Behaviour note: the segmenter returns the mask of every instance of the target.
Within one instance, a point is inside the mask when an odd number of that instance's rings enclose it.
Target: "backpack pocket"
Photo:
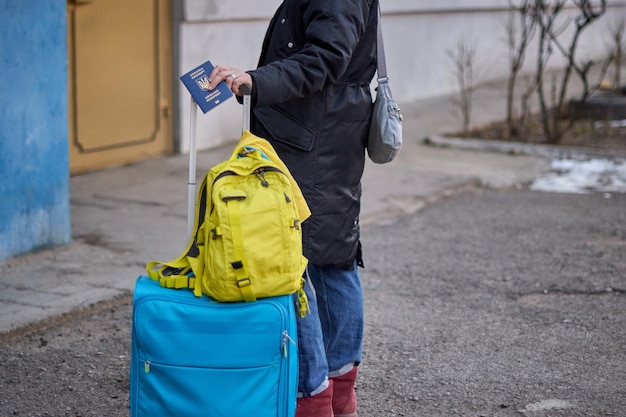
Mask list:
[[[247,175],[239,175],[233,172],[219,176],[212,186],[213,209],[209,216],[205,247],[206,253],[205,262],[207,269],[202,283],[204,292],[221,301],[248,301],[273,295],[293,293],[300,288],[300,280],[305,264],[302,258],[302,238],[299,221],[296,214],[295,204],[288,178],[274,166],[259,166]]]

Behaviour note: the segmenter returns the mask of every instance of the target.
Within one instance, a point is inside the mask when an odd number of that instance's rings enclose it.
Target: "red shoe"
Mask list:
[[[351,371],[344,375],[330,379],[330,380],[334,382],[332,402],[332,406],[335,417],[358,417],[356,410],[357,410],[357,402],[355,390],[355,385],[357,374],[357,367],[354,367]]]
[[[333,410],[333,380],[329,380],[329,386],[322,392],[313,396],[297,399],[296,417],[334,417]]]

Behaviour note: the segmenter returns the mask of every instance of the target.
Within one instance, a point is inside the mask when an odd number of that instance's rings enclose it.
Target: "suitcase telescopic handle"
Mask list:
[[[251,85],[247,84],[243,84],[239,86],[239,90],[243,95],[243,114],[242,129],[242,133],[246,131],[250,130],[250,125],[251,103]]]

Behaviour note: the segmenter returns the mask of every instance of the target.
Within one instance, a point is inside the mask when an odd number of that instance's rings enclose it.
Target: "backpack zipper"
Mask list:
[[[255,173],[259,179],[263,187],[269,187],[269,183],[267,181],[265,177],[265,170],[262,168],[260,168],[256,170]]]
[[[258,177],[261,182],[261,186],[267,187],[270,185],[265,178],[265,172],[276,172],[285,175],[287,175],[277,167],[268,166],[264,166],[256,169],[253,173]],[[230,170],[221,172],[213,181],[213,187],[217,181],[222,178],[227,176],[236,175],[240,175],[233,171]]]

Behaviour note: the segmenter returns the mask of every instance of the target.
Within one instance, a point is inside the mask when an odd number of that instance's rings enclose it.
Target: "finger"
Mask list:
[[[209,76],[209,80],[211,81],[215,78],[219,76],[219,74],[225,70],[225,67],[221,66],[222,65],[218,65],[214,67]]]
[[[235,94],[239,96],[244,95],[239,91],[240,86],[246,84],[250,86],[250,90],[252,87],[252,80],[250,75],[244,72],[245,73],[241,73],[235,74],[231,76],[232,80],[231,91]]]
[[[220,71],[218,67],[214,67],[210,74],[209,75],[209,81],[211,84],[219,72]]]
[[[209,82],[210,84],[209,89],[212,90],[230,73],[231,69],[220,65],[216,65],[209,76]]]
[[[232,91],[236,91],[236,84],[238,77],[245,73],[240,70],[230,68],[232,69],[225,70],[220,73],[219,74],[218,78],[223,80]]]

